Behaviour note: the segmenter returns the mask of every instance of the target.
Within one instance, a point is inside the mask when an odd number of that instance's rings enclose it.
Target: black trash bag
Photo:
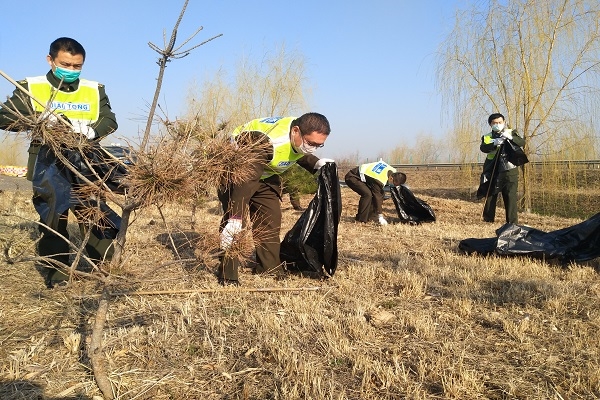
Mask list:
[[[482,254],[488,254],[494,252],[500,255],[522,255],[547,259],[557,259],[562,263],[589,261],[600,256],[600,212],[587,220],[573,226],[550,232],[545,232],[529,227],[508,223],[496,230],[497,238],[485,239],[466,239],[459,242],[459,248],[469,254],[474,252]]]
[[[484,198],[495,195],[501,192],[501,188],[498,184],[498,178],[499,169],[497,165],[500,151],[498,151],[495,157],[492,162],[484,163],[483,170],[480,176],[480,184],[478,188],[476,193],[476,197],[478,200]]]
[[[515,144],[510,140],[506,140],[503,147],[505,152],[507,161],[518,167],[525,164],[529,162],[529,161],[523,149]]]
[[[79,151],[71,150],[66,151],[66,155],[70,163],[87,179],[93,182],[97,181],[99,176],[108,188],[115,193],[120,194],[124,194],[124,188],[121,184],[127,174],[127,168],[125,164],[109,155],[109,152],[98,144],[94,144],[91,148],[85,150],[83,154]],[[73,176],[73,181],[77,183],[82,183],[77,176]]]
[[[492,196],[500,193],[501,189],[498,184],[498,180],[497,178],[498,174],[496,170],[492,173],[493,172],[484,170],[480,176],[480,183],[476,193],[476,197],[478,200]]]
[[[337,168],[336,163],[326,163],[319,171],[317,192],[307,208],[302,214],[291,230],[287,232],[281,244],[280,257],[289,270],[305,271],[315,273],[321,276],[329,277],[333,276],[337,267],[338,256],[337,243],[337,236],[342,204]]]
[[[467,254],[471,254],[476,253],[482,255],[488,255],[495,252],[496,247],[498,242],[498,238],[485,238],[481,239],[477,238],[468,238],[460,241],[458,247]]]
[[[45,224],[53,229],[57,228],[60,215],[70,208],[77,214],[79,210],[91,206],[97,206],[96,200],[79,198],[73,195],[73,187],[77,185],[84,185],[81,179],[64,166],[49,146],[43,145],[38,153],[32,180],[32,184],[35,195],[33,199],[33,203],[36,210]],[[102,177],[106,185],[117,192],[121,190],[121,181],[126,173],[126,169],[105,159],[106,156],[100,148],[92,148],[85,156],[89,156],[87,164],[78,150],[62,149],[61,154],[67,158],[81,174],[93,182],[98,179],[93,173],[89,165]],[[102,225],[94,228],[93,233],[99,238],[114,239],[120,227],[121,217],[101,200],[100,207],[104,214],[104,220]],[[109,164],[104,164],[106,160]]]
[[[434,222],[436,219],[433,209],[424,201],[416,197],[406,185],[390,186],[390,192],[401,222],[406,223],[418,224],[424,222]]]

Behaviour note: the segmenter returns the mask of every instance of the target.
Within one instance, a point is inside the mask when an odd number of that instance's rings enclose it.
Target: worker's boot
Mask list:
[[[300,205],[300,201],[298,199],[294,199],[290,198],[290,202],[294,210],[298,211],[302,211],[305,209]]]

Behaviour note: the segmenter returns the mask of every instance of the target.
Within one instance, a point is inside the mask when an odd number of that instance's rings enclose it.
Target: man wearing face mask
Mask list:
[[[256,142],[266,142],[253,155],[253,162],[247,167],[253,173],[242,183],[234,185],[230,183],[223,185],[218,192],[219,199],[225,212],[220,225],[221,237],[221,247],[225,252],[218,271],[219,282],[224,285],[238,285],[239,260],[227,255],[227,251],[235,240],[235,236],[242,231],[242,225],[246,223],[245,216],[249,214],[258,263],[255,272],[282,275],[285,271],[280,261],[281,195],[282,187],[280,175],[296,163],[311,173],[315,173],[328,162],[335,162],[330,159],[320,159],[313,155],[317,149],[323,147],[330,133],[330,125],[325,116],[317,113],[307,113],[299,117],[278,117],[255,119],[235,129],[232,135],[236,141],[249,140]]]
[[[111,133],[117,129],[116,117],[112,110],[103,84],[80,78],[86,54],[82,45],[74,39],[62,37],[52,41],[46,59],[51,69],[46,75],[26,78],[17,83],[38,100],[30,99],[18,86],[14,91],[12,96],[0,108],[0,129],[18,132],[32,129],[25,120],[16,118],[15,113],[25,116],[31,116],[46,113],[50,121],[58,122],[55,114],[59,114],[72,125],[72,130],[88,140],[97,140]],[[67,243],[54,233],[40,226],[42,236],[38,245],[39,254],[68,265],[70,248]],[[37,157],[44,140],[34,136],[29,149],[27,179],[32,180]],[[47,268],[46,284],[50,287],[65,280],[65,275],[52,268]],[[68,208],[60,217],[57,224],[53,229],[68,238],[67,225]],[[48,111],[44,107],[51,100]],[[101,254],[89,254],[95,258]],[[34,189],[34,202],[37,195]]]
[[[484,171],[492,171],[497,174],[497,183],[493,186],[500,191],[490,188],[485,195],[486,199],[483,214],[484,221],[489,222],[494,222],[497,199],[498,192],[501,192],[504,204],[507,223],[518,223],[517,195],[518,185],[518,171],[517,166],[510,162],[507,158],[507,154],[504,147],[506,141],[510,141],[515,145],[521,147],[525,144],[525,140],[519,136],[516,130],[506,127],[504,115],[495,112],[488,117],[488,122],[492,131],[482,136],[480,147],[481,152],[488,153],[483,168]]]

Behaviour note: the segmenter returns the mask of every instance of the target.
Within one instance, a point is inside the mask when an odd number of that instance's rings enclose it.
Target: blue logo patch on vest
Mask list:
[[[377,174],[379,174],[386,168],[387,164],[383,163],[379,162],[381,163],[377,163],[372,169],[373,172]]]
[[[78,103],[62,102],[54,101],[51,105],[52,109],[63,111],[70,111],[91,112],[91,105],[88,103]]]
[[[261,120],[259,121],[263,123],[268,123],[272,124],[283,118],[284,117],[268,117],[270,118],[265,118]]]
[[[277,167],[287,167],[291,165],[293,163],[290,161],[280,161],[277,165]]]

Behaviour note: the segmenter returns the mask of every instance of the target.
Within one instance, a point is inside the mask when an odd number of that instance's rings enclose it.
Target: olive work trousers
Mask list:
[[[283,271],[280,259],[280,233],[282,217],[281,206],[281,200],[277,192],[271,187],[261,182],[258,188],[249,200],[248,207],[253,239],[256,250],[257,262],[255,273],[279,273]],[[239,258],[226,255],[221,257],[221,261],[217,275],[221,279],[237,281],[239,269],[242,262]],[[230,196],[228,188],[218,191],[218,196],[224,211],[219,230],[223,230],[229,218],[230,202]],[[243,222],[243,227],[248,223],[247,219],[244,215]]]
[[[518,209],[517,205],[518,189],[518,169],[514,169],[508,171],[500,172],[497,177],[499,187],[501,187],[501,193],[504,205],[506,218],[506,222],[516,224],[518,223]],[[494,194],[487,197],[484,207],[483,216],[484,221],[489,222],[494,222],[497,202],[498,194]]]
[[[374,209],[373,193],[367,184],[360,179],[360,175],[353,169],[348,172],[345,176],[345,183],[360,196],[357,213],[354,220],[361,222],[369,222],[372,216],[378,211]]]

